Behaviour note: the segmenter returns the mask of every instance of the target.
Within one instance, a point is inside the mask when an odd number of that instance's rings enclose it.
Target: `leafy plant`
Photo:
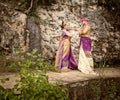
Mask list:
[[[18,58],[17,56],[14,62],[10,64],[9,68],[13,68],[12,69],[15,67],[19,67],[20,69],[23,68],[31,68],[35,70],[35,69],[38,70],[47,71],[52,70],[50,71],[55,71],[54,67],[47,61],[43,58],[41,54],[36,55],[38,54],[36,54],[37,50],[35,48],[33,51],[29,53],[29,52],[26,53],[20,50],[19,50],[18,54]]]
[[[18,55],[20,56],[18,62],[17,62],[11,66],[15,65],[20,67],[20,72],[18,74],[19,79],[16,81],[16,85],[11,89],[6,89],[1,86],[0,89],[0,100],[68,100],[67,90],[66,89],[61,87],[60,84],[56,83],[53,84],[49,82],[48,77],[46,74],[47,69],[48,70],[51,70],[49,66],[50,64],[45,62],[43,58],[39,54],[38,56],[34,53],[36,53],[36,49],[29,53],[24,53],[22,52]],[[2,82],[4,82],[9,79],[2,79],[1,83]]]

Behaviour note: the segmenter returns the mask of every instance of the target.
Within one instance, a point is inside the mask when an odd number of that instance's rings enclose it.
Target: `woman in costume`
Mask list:
[[[89,20],[86,18],[81,18],[80,21],[81,21],[83,25],[80,32],[79,31],[80,41],[79,47],[80,46],[79,54],[78,69],[82,72],[88,74],[92,73],[92,74],[96,73],[94,71],[94,67],[93,60],[91,52],[91,41],[92,43],[91,38],[91,34],[90,36],[91,32],[91,29],[89,24],[88,23]]]
[[[63,21],[61,27],[62,30],[60,38],[60,41],[58,49],[56,54],[56,58],[55,65],[56,69],[57,69],[64,72],[69,71],[72,69],[75,70],[73,69],[77,69],[77,64],[74,58],[71,47],[70,40],[72,36],[67,30],[68,30],[68,28],[66,24],[65,25]]]

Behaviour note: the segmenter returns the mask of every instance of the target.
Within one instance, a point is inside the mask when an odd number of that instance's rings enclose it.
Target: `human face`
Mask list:
[[[67,31],[68,28],[66,24],[64,27],[64,29],[66,29]]]
[[[83,24],[88,24],[88,21],[83,21]]]

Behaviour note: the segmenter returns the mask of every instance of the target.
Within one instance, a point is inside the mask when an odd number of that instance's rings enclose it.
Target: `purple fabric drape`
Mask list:
[[[62,55],[63,56],[62,48],[64,44],[65,39],[64,41],[63,39],[60,45],[59,58],[59,64],[58,65],[59,69],[62,69],[62,67],[67,67],[71,69],[77,69],[77,64],[75,60],[74,56],[72,52],[71,45],[69,49],[69,50],[63,59]],[[63,62],[69,62],[69,65],[67,66],[63,66],[62,63]]]
[[[91,51],[91,42],[92,42],[90,38],[86,37],[81,37],[80,40],[80,46],[82,43],[82,47],[84,51]]]
[[[61,68],[66,67],[70,69],[77,69],[77,64],[75,60],[74,56],[72,52],[71,45],[67,45],[69,46],[69,49],[66,54],[64,58],[63,57],[63,47],[66,39],[68,39],[68,37],[64,31],[63,30],[62,35],[63,38],[60,44],[59,56],[58,69],[63,69]],[[63,62],[68,64],[67,65],[63,64]]]

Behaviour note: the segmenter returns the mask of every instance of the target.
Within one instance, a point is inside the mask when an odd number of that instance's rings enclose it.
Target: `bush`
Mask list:
[[[0,87],[0,100],[68,100],[67,90],[64,88],[60,87],[60,84],[56,83],[55,84],[49,83],[48,78],[46,75],[46,71],[49,70],[50,67],[49,66],[48,68],[49,64],[46,64],[43,59],[39,56],[35,55],[36,50],[34,50],[30,53],[27,53],[27,57],[25,53],[23,56],[23,54],[21,55],[19,61],[11,65],[19,65],[20,68],[21,66],[20,70],[19,74],[18,74],[20,78],[16,81],[16,85],[11,89],[5,89],[2,87]],[[2,79],[3,83],[5,80],[6,79]],[[33,68],[34,66],[34,70]],[[41,70],[38,70],[39,69]]]

